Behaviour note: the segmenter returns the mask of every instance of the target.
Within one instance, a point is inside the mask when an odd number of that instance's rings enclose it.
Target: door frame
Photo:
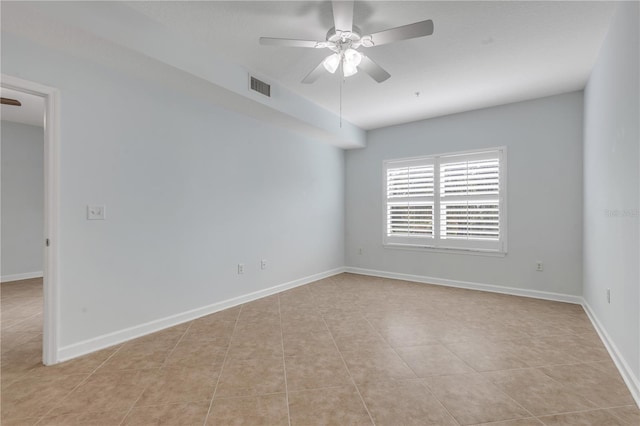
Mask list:
[[[60,94],[58,89],[1,73],[0,82],[1,87],[19,91],[42,97],[45,103],[44,130],[44,209],[43,270],[43,349],[42,360],[45,365],[58,363],[59,333],[59,196],[60,171],[59,167],[60,129]]]

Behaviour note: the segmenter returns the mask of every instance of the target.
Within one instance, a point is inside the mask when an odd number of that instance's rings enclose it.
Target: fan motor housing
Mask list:
[[[335,27],[330,28],[326,36],[326,40],[330,42],[336,43],[344,41],[356,42],[361,39],[361,33],[359,28],[354,25],[351,32],[336,31]]]

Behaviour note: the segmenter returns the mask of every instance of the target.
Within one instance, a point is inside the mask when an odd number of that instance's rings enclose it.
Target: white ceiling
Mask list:
[[[389,80],[378,84],[363,72],[346,79],[342,88],[343,101],[340,105],[340,76],[327,74],[310,86],[299,81],[330,52],[324,50],[263,46],[258,43],[259,36],[322,40],[333,23],[331,1],[150,1],[114,2],[90,1],[68,2],[2,2],[2,30],[41,40],[76,55],[93,55],[95,61],[114,62],[113,49],[97,40],[116,44],[211,82],[234,95],[237,99],[272,109],[282,116],[330,135],[346,148],[362,146],[364,130],[584,89],[617,3],[608,1],[477,1],[473,2],[455,1],[355,1],[354,23],[366,34],[427,19],[434,20],[434,35],[367,49],[366,54],[392,74]],[[255,98],[246,88],[246,69],[272,84],[277,95],[267,101]],[[346,125],[338,127],[338,120],[332,120],[341,110]]]
[[[26,93],[4,88],[0,88],[1,97],[19,100],[22,104],[20,107],[7,105],[0,105],[0,118],[4,121],[8,121],[21,123],[40,127],[44,127],[44,98]]]
[[[346,79],[343,88],[342,114],[347,120],[366,130],[411,121],[582,89],[587,80],[616,5],[612,2],[502,1],[498,2],[356,1],[354,23],[366,34],[427,19],[433,19],[436,32],[431,36],[368,49],[367,54],[391,73],[392,77],[380,85],[362,73]],[[264,46],[257,44],[260,36],[323,40],[332,23],[331,3],[326,1],[167,2],[129,2],[129,7],[178,34],[206,43],[207,48],[199,53],[202,60],[214,56],[243,66],[270,82],[277,83],[337,114],[340,110],[340,77],[326,74],[312,85],[301,85],[302,78],[328,54],[325,50]]]

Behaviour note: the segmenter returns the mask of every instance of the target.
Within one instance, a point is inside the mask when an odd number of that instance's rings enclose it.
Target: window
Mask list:
[[[492,150],[445,154],[411,159],[389,160],[384,162],[385,196],[385,224],[384,241],[385,245],[506,253],[506,148],[496,148]]]

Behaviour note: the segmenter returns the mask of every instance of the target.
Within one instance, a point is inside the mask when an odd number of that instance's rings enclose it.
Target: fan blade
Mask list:
[[[20,101],[14,99],[6,98],[2,97],[1,99],[0,97],[0,103],[6,105],[16,106],[20,106],[22,105]]]
[[[366,73],[379,83],[380,83],[386,80],[390,77],[390,74],[379,65],[372,60],[368,57],[363,55],[362,59],[358,67],[358,68]]]
[[[351,32],[353,28],[353,19],[354,1],[341,1],[333,0],[332,3],[333,12],[335,29],[336,31]]]
[[[319,62],[321,63],[306,75],[302,81],[302,83],[306,84],[310,84],[315,82],[320,76],[326,72],[326,71],[324,67],[323,62]]]
[[[381,45],[397,41],[427,36],[433,34],[434,30],[433,20],[426,20],[423,21],[382,31],[377,33],[372,34],[369,36],[372,40],[374,46]]]
[[[277,46],[300,47],[309,48],[326,47],[320,44],[324,42],[304,40],[288,39],[282,38],[278,38],[260,37],[259,41],[261,45],[273,45]]]

